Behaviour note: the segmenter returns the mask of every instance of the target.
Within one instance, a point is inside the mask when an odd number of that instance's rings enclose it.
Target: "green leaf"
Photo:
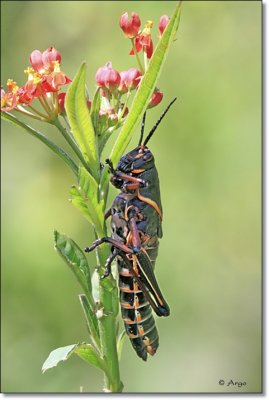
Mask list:
[[[99,124],[99,114],[101,103],[100,88],[97,88],[97,89],[94,96],[91,107],[90,114],[93,126],[96,133],[98,135],[100,134],[99,129],[100,129]]]
[[[7,121],[12,123],[28,132],[30,134],[34,137],[39,140],[47,146],[56,154],[69,166],[76,176],[78,175],[78,167],[74,160],[60,147],[53,142],[40,132],[35,129],[32,127],[24,123],[15,117],[13,115],[6,112],[1,112],[1,118]]]
[[[91,344],[81,344],[75,349],[75,353],[81,358],[85,361],[93,365],[98,368],[99,368],[105,371],[106,370],[105,365],[103,361],[98,354],[94,348]]]
[[[126,336],[126,332],[124,329],[119,336],[117,342],[117,351],[119,360],[120,360],[122,352],[123,344]]]
[[[173,42],[178,28],[180,17],[180,10],[181,2],[178,2],[175,11],[170,20],[157,46],[149,63],[148,68],[140,84],[125,122],[121,130],[113,147],[110,157],[115,166],[116,165],[126,148],[139,121],[146,110],[152,94],[156,86],[162,68],[169,50]],[[108,175],[108,166],[103,170],[101,184],[104,193],[107,193]]]
[[[112,134],[112,132],[108,130],[101,136],[101,138],[99,140],[99,154],[102,154],[104,148],[108,140]]]
[[[98,182],[100,177],[99,163],[99,159],[95,134],[86,101],[85,93],[86,75],[86,64],[83,63],[69,88],[67,92],[65,104],[67,114],[74,137],[79,146],[84,157],[95,180]]]
[[[93,309],[95,305],[91,292],[92,289],[91,284],[91,276],[90,271],[87,260],[84,253],[76,243],[66,235],[61,234],[55,230],[54,233],[54,247],[74,273],[76,277],[87,296]]]
[[[77,345],[78,344],[74,344],[67,346],[58,348],[52,351],[44,363],[42,367],[42,371],[43,373],[47,371],[47,370],[56,366],[61,361],[66,361],[72,354]]]
[[[90,223],[94,226],[94,223],[91,216],[89,212],[88,206],[87,206],[85,197],[82,195],[77,187],[73,185],[70,189],[69,193],[71,196],[70,202],[79,210]]]
[[[96,269],[95,269],[92,275],[92,280],[91,278],[92,286],[92,294],[95,301],[96,302],[100,302],[100,289],[99,285],[100,275]]]
[[[95,311],[91,306],[87,298],[84,294],[82,294],[78,296],[87,322],[87,324],[91,338],[98,349],[99,347],[100,349],[100,343],[99,334],[98,323]]]
[[[56,349],[51,352],[48,357],[44,363],[42,367],[42,372],[44,373],[49,369],[57,366],[60,361],[65,361],[73,354],[77,354],[81,358],[96,367],[101,369],[105,371],[105,366],[103,361],[95,350],[92,345],[84,343],[77,343],[79,344],[74,344]]]
[[[84,193],[86,197],[85,201],[88,207],[89,213],[90,215],[96,230],[98,233],[101,232],[104,224],[104,200],[99,200],[98,196],[99,190],[98,185],[92,176],[88,172],[84,167],[79,167],[79,184]]]

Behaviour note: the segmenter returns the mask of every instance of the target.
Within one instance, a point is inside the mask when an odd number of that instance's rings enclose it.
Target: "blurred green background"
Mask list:
[[[163,103],[148,113],[148,130],[168,103],[176,95],[178,99],[150,143],[160,175],[164,213],[163,232],[156,273],[164,295],[171,307],[171,317],[157,320],[160,337],[160,347],[157,354],[146,363],[137,358],[129,343],[125,341],[120,367],[125,392],[259,392],[261,388],[261,6],[260,1],[186,1],[183,6],[180,28],[161,75],[159,86],[165,95]],[[51,349],[87,339],[87,331],[77,295],[81,291],[74,277],[53,249],[53,228],[69,235],[83,247],[93,241],[92,229],[68,201],[68,189],[75,181],[70,171],[44,146],[21,130],[4,122],[2,129],[2,392],[78,392],[82,386],[84,392],[100,392],[103,378],[100,372],[75,357],[42,375],[41,366]],[[159,17],[164,14],[171,15],[176,5],[173,1],[108,2],[68,1],[2,1],[2,84],[11,76],[21,85],[25,80],[24,71],[31,50],[55,46],[62,54],[62,69],[72,78],[83,60],[88,63],[88,84],[90,91],[94,90],[94,76],[97,68],[110,60],[116,69],[121,70],[136,66],[134,59],[128,55],[130,44],[117,25],[120,15],[126,11],[139,13],[143,24],[149,19],[154,20],[153,37],[156,43],[158,34],[157,25]],[[58,143],[62,143],[56,130],[49,126],[32,123]],[[244,387],[226,386],[230,379],[247,383]],[[129,149],[135,146],[140,135],[137,131]],[[95,265],[94,255],[89,255],[90,264]],[[112,189],[110,194],[111,200],[117,191]],[[220,378],[226,382],[223,386],[219,385]]]

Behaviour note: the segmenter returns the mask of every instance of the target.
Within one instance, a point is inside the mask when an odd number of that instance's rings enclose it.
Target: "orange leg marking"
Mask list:
[[[148,204],[152,206],[156,211],[159,215],[161,219],[163,218],[162,213],[156,202],[155,202],[152,200],[141,195],[138,189],[137,197],[142,201],[143,201]]]

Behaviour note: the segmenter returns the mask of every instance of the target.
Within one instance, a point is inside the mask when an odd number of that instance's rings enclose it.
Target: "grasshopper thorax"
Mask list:
[[[140,145],[122,157],[119,162],[116,170],[123,173],[134,174],[139,174],[147,170],[151,169],[154,165],[154,157],[150,150],[145,145]]]

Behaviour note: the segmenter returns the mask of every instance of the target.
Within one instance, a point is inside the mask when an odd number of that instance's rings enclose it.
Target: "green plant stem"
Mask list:
[[[52,109],[51,109],[47,100],[46,95],[43,94],[43,96],[38,97],[38,99],[43,108],[45,109],[49,116],[50,115],[52,114]]]
[[[32,110],[32,111],[46,120],[48,119],[48,116],[42,113],[34,107],[29,104],[28,105],[27,107]]]
[[[123,385],[120,379],[119,364],[117,349],[116,328],[116,320],[118,312],[118,290],[114,277],[110,276],[104,279],[100,279],[99,285],[100,293],[100,302],[104,312],[104,316],[98,319],[101,345],[102,356],[106,365],[107,373],[105,376],[105,390],[112,392],[122,392]],[[106,260],[110,253],[110,248],[106,244],[99,247],[97,256],[98,262],[102,267],[104,267]],[[103,232],[98,232],[96,236],[101,237],[106,236],[106,229],[104,228]]]
[[[72,149],[78,157],[82,164],[87,170],[89,172],[90,172],[89,167],[84,158],[78,146],[74,140],[71,136],[67,131],[65,127],[64,128],[58,118],[51,122],[61,133]]]
[[[18,105],[15,109],[14,107],[14,111],[18,112],[22,114],[37,120],[40,121],[44,122],[48,122],[48,118],[46,117],[41,117],[33,114],[28,111],[21,108],[20,109]]]
[[[136,50],[134,39],[132,38],[131,40],[133,49],[134,51],[134,53],[136,57],[138,65],[142,74],[144,74],[144,69],[139,57],[139,56]]]

